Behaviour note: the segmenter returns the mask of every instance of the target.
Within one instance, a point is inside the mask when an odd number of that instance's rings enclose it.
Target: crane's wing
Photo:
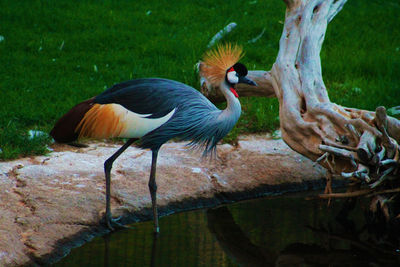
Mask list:
[[[152,78],[134,80],[119,84],[112,87],[93,99],[92,107],[85,113],[82,119],[77,126],[75,131],[79,133],[79,137],[109,138],[113,137],[140,138],[144,136],[170,121],[174,117],[178,116],[178,120],[184,123],[190,120],[184,120],[184,114],[189,114],[188,110],[200,112],[217,110],[215,106],[199,92],[191,87],[179,82],[165,79]],[[186,126],[190,127],[190,123],[185,125],[180,123],[179,127],[172,125],[174,135],[168,134],[169,139],[185,131]],[[153,141],[153,145],[162,145]]]
[[[147,118],[160,118],[165,116],[182,103],[194,98],[205,98],[202,94],[193,88],[189,86],[179,82],[171,80],[155,78],[147,78],[128,81],[123,83],[117,84],[105,91],[94,99],[94,103],[103,104],[118,104],[135,113],[143,115]],[[206,99],[205,103],[210,106],[215,107]]]
[[[81,103],[74,107],[57,122],[50,135],[59,142],[70,142],[79,137],[106,138],[114,137],[139,138],[152,133],[147,140],[148,146],[155,147],[178,135],[183,135],[184,139],[188,139],[199,125],[204,125],[203,121],[208,121],[208,116],[214,112],[220,111],[214,105],[199,92],[193,88],[177,81],[156,78],[140,79],[129,81],[115,85],[96,97]],[[160,129],[161,125],[166,127]]]

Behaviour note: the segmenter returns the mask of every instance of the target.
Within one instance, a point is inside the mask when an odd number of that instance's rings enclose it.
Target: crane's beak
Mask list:
[[[239,79],[238,83],[242,83],[247,84],[254,86],[258,86],[257,85],[255,82],[248,78],[244,76],[240,76]]]

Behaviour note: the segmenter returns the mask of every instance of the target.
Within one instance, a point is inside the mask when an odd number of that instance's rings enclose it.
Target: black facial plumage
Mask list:
[[[233,68],[239,76],[243,76],[243,77],[247,75],[248,73],[248,71],[246,67],[241,63],[239,62],[235,64],[234,63]]]

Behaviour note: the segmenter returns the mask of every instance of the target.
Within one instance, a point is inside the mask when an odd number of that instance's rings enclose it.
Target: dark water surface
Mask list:
[[[104,237],[99,237],[79,248],[73,249],[69,255],[53,266],[184,266],[400,266],[400,257],[398,239],[385,232],[385,227],[364,218],[370,202],[360,203],[356,201],[333,201],[328,209],[326,201],[316,200],[306,200],[304,195],[289,195],[242,202],[213,209],[192,211],[164,217],[160,220],[161,235],[153,240],[152,222],[136,223],[133,230],[123,230]]]

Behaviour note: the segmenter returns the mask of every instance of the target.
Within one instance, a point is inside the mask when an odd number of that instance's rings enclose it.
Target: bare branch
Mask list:
[[[350,159],[355,159],[359,160],[359,159],[356,153],[343,149],[325,145],[319,145],[319,149],[325,152],[328,152],[337,156]]]
[[[361,137],[359,143],[357,147],[357,153],[360,159],[365,162],[369,162],[372,157],[376,147],[375,141],[375,137],[372,133],[368,131],[364,131],[364,132]]]
[[[399,143],[400,143],[400,120],[397,119],[389,116],[387,118],[387,130],[388,134],[392,137]]]
[[[286,5],[289,10],[293,8],[301,2],[300,0],[282,0],[284,1]]]
[[[387,157],[392,158],[393,158],[397,148],[397,145],[395,141],[391,139],[387,132],[388,124],[387,116],[385,107],[380,106],[376,108],[375,120],[377,125],[377,128],[381,131],[382,135],[382,145],[386,148],[387,152]]]
[[[347,1],[348,0],[334,0],[329,12],[328,19],[328,23],[340,12],[344,5]]]
[[[330,153],[326,152],[324,154],[315,161],[316,162],[318,163],[326,158],[329,154]]]
[[[388,189],[380,191],[374,192],[368,195],[369,196],[373,196],[377,195],[386,194],[398,193],[400,192],[400,188],[396,188],[392,189]]]
[[[389,173],[392,172],[395,168],[396,167],[391,167],[389,168],[383,172],[382,176],[379,178],[380,179],[369,186],[372,188],[374,188],[378,186],[387,179]]]
[[[354,177],[360,179],[361,181],[370,182],[369,172],[369,168],[366,166],[362,164],[358,164],[358,167],[356,171],[348,173],[344,172],[341,173],[342,177],[346,178],[350,178]]]
[[[345,123],[345,126],[349,131],[352,137],[355,141],[357,143],[358,143],[360,139],[360,135],[352,124],[347,123],[346,125]]]
[[[372,189],[366,189],[357,191],[341,193],[321,194],[319,196],[319,198],[325,199],[332,198],[342,198],[357,197],[361,196],[366,195],[371,192],[372,192]]]
[[[384,157],[386,152],[386,151],[385,147],[382,147],[380,151],[374,155],[370,163],[373,165],[378,166],[380,165],[380,163]]]
[[[391,159],[388,159],[381,161],[379,165],[380,167],[391,164],[400,164],[395,160]]]

